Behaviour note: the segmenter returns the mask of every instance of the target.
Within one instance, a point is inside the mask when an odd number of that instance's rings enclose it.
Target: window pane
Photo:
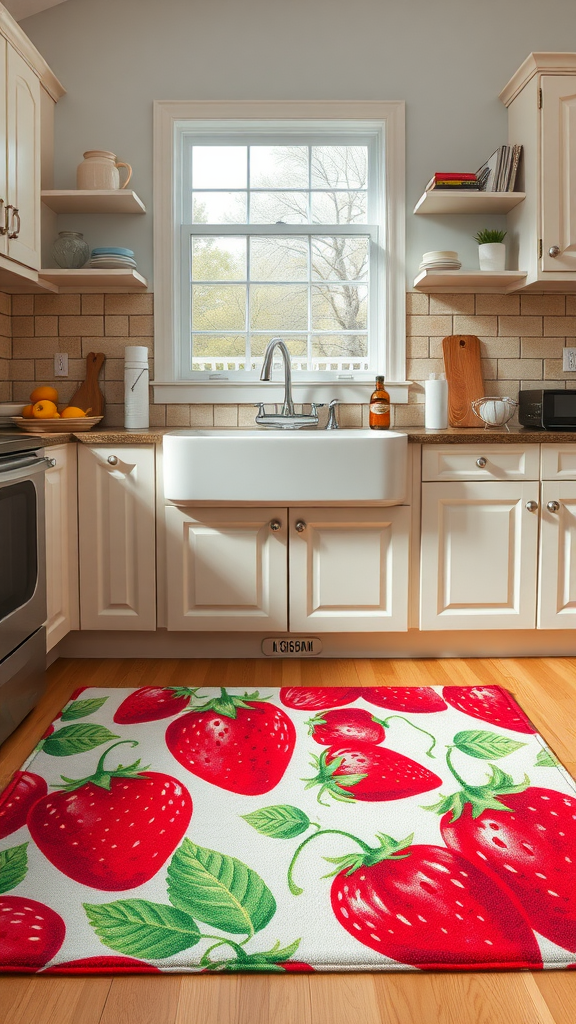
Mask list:
[[[241,330],[245,329],[246,309],[246,287],[242,285],[208,285],[192,285],[192,327],[197,330]]]
[[[192,222],[212,224],[225,223],[246,223],[247,213],[247,201],[245,192],[200,192],[193,194],[193,203]]]
[[[212,189],[242,189],[247,187],[247,146],[194,146],[192,150],[192,188],[197,189],[201,188]]]
[[[319,330],[335,331],[342,330],[362,330],[367,328],[367,286],[326,285],[312,288],[312,329]]]
[[[337,281],[342,280],[351,281],[367,279],[368,271],[369,239],[365,237],[349,237],[341,236],[319,237],[312,237],[311,246],[312,278],[317,279]]]
[[[312,150],[311,182],[312,188],[322,188],[367,189],[367,146],[314,146]]]
[[[311,198],[313,223],[338,224],[367,223],[367,200],[366,193],[358,192],[313,192]]]
[[[313,357],[331,356],[340,359],[348,357],[367,357],[368,351],[367,335],[362,334],[354,335],[313,335],[311,345]]]
[[[250,245],[250,276],[252,281],[308,281],[308,242],[307,238],[284,236],[265,236],[263,237],[252,237]]]
[[[219,281],[234,280],[239,281],[246,280],[246,254],[247,242],[246,237],[214,236],[198,236],[192,239],[192,278],[196,281]]]
[[[192,336],[193,363],[202,356],[207,357],[207,361],[225,356],[236,357],[244,357],[245,353],[245,335],[227,335],[223,336],[215,334],[200,335],[194,334]]]
[[[250,219],[251,223],[265,223],[269,224],[282,223],[308,223],[308,192],[252,192],[251,197],[251,206]]]
[[[308,324],[307,303],[308,289],[304,286],[279,285],[271,284],[261,285],[250,285],[250,327],[266,330],[290,331],[296,329],[307,329]]]
[[[307,335],[297,336],[292,336],[282,333],[282,339],[286,344],[291,355],[301,357],[305,357],[307,353]],[[270,334],[251,334],[251,350],[252,356],[262,357],[269,342],[276,335]],[[281,361],[280,353],[277,350],[274,355],[274,366],[280,365]]]
[[[250,151],[250,188],[270,188],[279,189],[308,188],[308,147],[302,146],[251,146]]]

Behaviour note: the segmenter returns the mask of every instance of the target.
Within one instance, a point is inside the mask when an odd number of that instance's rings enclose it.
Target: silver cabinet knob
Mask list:
[[[560,248],[558,245],[554,245],[549,248],[548,252],[550,257],[555,258],[560,254]]]
[[[547,503],[547,510],[552,513],[556,513],[560,510],[560,505],[558,501],[552,500]]]
[[[53,458],[47,458],[47,462],[50,468],[54,468],[57,464],[57,460]]]
[[[306,528],[306,524],[304,521],[298,520],[295,525],[295,529],[298,533],[302,533]]]
[[[536,512],[538,509],[538,503],[535,501],[528,501],[525,506],[528,511],[531,512]]]
[[[117,465],[118,461],[119,461],[117,456],[113,455],[109,455],[107,459],[108,463],[113,466]]]
[[[270,529],[274,532],[276,532],[280,530],[282,525],[280,521],[276,519],[270,522]]]
[[[476,461],[476,465],[480,468],[484,468],[487,464],[487,459],[484,457],[479,457]]]

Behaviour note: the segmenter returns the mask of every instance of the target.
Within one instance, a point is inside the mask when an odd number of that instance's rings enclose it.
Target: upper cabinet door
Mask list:
[[[40,118],[41,86],[38,78],[25,61],[12,47],[8,45],[6,89],[7,163],[8,186],[5,202],[9,205],[7,223],[8,227],[7,256],[33,269],[40,269],[40,236],[41,185],[40,176]]]
[[[545,76],[541,78],[542,88],[542,134],[541,138],[542,170],[542,213],[543,271],[576,271],[576,76]],[[556,257],[550,257],[549,252],[551,247],[558,247],[560,251]]]
[[[8,45],[6,39],[0,35],[0,227],[4,227],[5,217],[5,206],[9,201],[7,197],[8,184],[7,173],[7,133],[6,100],[7,58]],[[0,234],[0,254],[7,255],[7,234]]]

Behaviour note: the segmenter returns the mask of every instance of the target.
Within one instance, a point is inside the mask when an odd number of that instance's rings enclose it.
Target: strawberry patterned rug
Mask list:
[[[448,688],[285,688],[246,693],[238,689],[177,688],[85,689],[76,692],[0,799],[0,970],[50,974],[158,972],[456,970],[565,968],[576,966],[576,785],[508,692],[498,686]]]

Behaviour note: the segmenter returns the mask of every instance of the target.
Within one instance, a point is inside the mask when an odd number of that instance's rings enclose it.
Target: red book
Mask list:
[[[435,172],[434,177],[435,180],[452,180],[450,179],[476,181],[476,173],[442,172]]]

